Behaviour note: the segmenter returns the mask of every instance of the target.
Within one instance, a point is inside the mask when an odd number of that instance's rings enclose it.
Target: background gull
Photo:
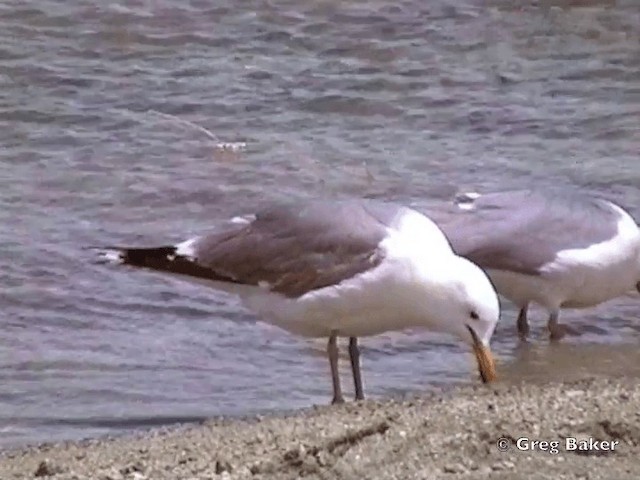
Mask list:
[[[412,209],[382,202],[350,200],[329,202],[314,201],[268,207],[254,216],[235,217],[231,225],[212,233],[177,244],[151,248],[108,247],[100,251],[100,258],[112,262],[151,269],[184,276],[240,296],[245,305],[266,321],[297,335],[328,338],[327,350],[332,374],[334,404],[343,401],[338,372],[337,336],[349,337],[349,351],[357,400],[364,398],[359,362],[358,337],[378,334],[386,331],[417,327],[451,334],[470,344],[476,357],[481,378],[485,382],[495,379],[495,365],[488,345],[500,313],[497,296],[485,273],[470,261],[454,254],[442,231],[428,218]]]
[[[515,303],[520,309],[517,324],[520,337],[525,339],[529,331],[527,312],[529,303],[537,303],[549,311],[548,329],[552,340],[560,339],[568,329],[558,323],[559,309],[564,308],[584,308],[596,305],[640,287],[640,232],[634,219],[619,206],[607,200],[576,192],[518,190],[484,194],[473,193],[461,195],[456,199],[457,210],[451,215],[443,215],[437,222],[449,239],[455,251],[476,263],[487,271],[498,293]]]

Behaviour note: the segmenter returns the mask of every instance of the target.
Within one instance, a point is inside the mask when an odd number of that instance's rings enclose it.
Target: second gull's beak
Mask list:
[[[497,377],[495,363],[492,352],[488,346],[484,345],[473,328],[467,326],[473,340],[472,348],[477,360],[480,376],[483,383],[487,383],[495,381]]]

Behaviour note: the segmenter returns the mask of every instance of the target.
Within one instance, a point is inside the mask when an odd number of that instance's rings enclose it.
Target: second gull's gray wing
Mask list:
[[[450,241],[455,252],[466,257],[483,268],[509,271],[532,275],[540,274],[542,267],[554,261],[558,252],[569,249],[581,248],[610,239],[616,234],[620,213],[607,201],[581,194],[522,190],[482,195],[469,203],[463,204],[464,208],[446,216],[440,215],[438,224]]]

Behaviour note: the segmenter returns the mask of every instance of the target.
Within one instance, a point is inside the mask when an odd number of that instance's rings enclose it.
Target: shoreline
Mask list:
[[[172,426],[115,437],[37,445],[0,452],[0,478],[4,480],[33,478],[121,480],[204,479],[374,478],[378,479],[435,478],[556,478],[579,479],[637,478],[640,471],[636,458],[640,450],[640,385],[634,377],[593,378],[559,382],[462,386],[448,388],[442,392],[334,406],[318,406],[292,412],[239,419],[211,419],[201,424]],[[583,441],[600,442],[598,450],[566,450],[568,437],[571,446],[589,446]],[[506,452],[499,451],[498,441],[509,447]]]

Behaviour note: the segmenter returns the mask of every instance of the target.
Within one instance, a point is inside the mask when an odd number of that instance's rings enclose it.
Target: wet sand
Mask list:
[[[640,472],[637,456],[640,452],[640,387],[636,377],[598,378],[568,381],[451,388],[441,393],[390,400],[311,408],[285,415],[236,420],[212,420],[202,425],[146,432],[135,436],[42,446],[6,452],[0,456],[0,480],[53,476],[57,479],[229,479],[260,478],[269,479],[322,478],[429,479],[433,478],[464,479],[490,478],[495,479],[529,478],[534,479],[637,479]],[[582,451],[565,449],[566,437],[609,442],[608,449]],[[557,453],[553,453],[554,444],[545,445],[547,451],[519,451],[514,445],[519,437],[559,443]],[[502,453],[497,445],[501,437],[509,448]]]

